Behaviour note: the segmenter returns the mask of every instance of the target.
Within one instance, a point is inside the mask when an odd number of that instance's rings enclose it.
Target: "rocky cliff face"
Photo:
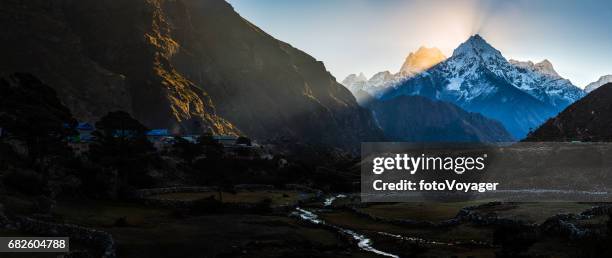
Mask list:
[[[327,72],[323,64],[305,53],[285,43],[275,39],[239,16],[230,5],[222,1],[208,1],[186,0],[181,2],[167,2],[166,8],[169,14],[168,22],[175,28],[173,35],[181,47],[171,61],[185,76],[198,84],[205,85],[221,115],[236,125],[247,134],[262,138],[305,137],[307,141],[334,143],[340,145],[374,139],[381,133],[374,125],[369,112],[358,106],[354,97]]]
[[[0,61],[3,72],[27,71],[35,74],[57,90],[61,99],[80,120],[94,121],[108,112],[115,110],[126,110],[151,128],[166,127],[175,132],[201,131],[206,130],[222,134],[235,134],[239,131],[230,123],[216,115],[213,104],[205,92],[176,71],[169,61],[179,45],[168,36],[170,27],[165,23],[160,3],[155,1],[29,1],[25,2],[9,0],[0,4],[8,14],[0,17],[2,26],[10,29],[2,35],[6,38],[0,51],[7,58]]]
[[[356,145],[359,141],[381,136],[368,112],[359,107],[351,94],[334,80],[322,64],[306,54],[270,36],[241,17],[225,1],[167,0],[103,1],[81,0],[46,1],[36,0],[27,2],[8,0],[0,3],[6,14],[0,17],[0,25],[9,30],[3,34],[0,65],[3,72],[26,71],[33,73],[55,88],[64,102],[80,120],[95,120],[109,111],[121,109],[129,112],[150,128],[165,127],[177,132],[198,132],[209,130],[221,134],[235,134],[240,132],[256,138],[292,137],[340,146]]]
[[[179,43],[170,35],[174,28],[167,22],[167,14],[164,8],[165,1],[74,1],[63,8],[71,28],[80,36],[85,45],[87,53],[99,63],[125,75],[129,87],[132,103],[132,112],[135,117],[151,127],[165,127],[177,131],[194,133],[209,131],[221,134],[236,134],[238,129],[216,113],[215,107],[203,85],[197,85],[174,68],[170,61],[180,48]]]

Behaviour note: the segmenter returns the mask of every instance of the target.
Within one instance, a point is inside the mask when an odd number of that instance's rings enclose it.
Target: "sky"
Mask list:
[[[350,74],[362,72],[368,77],[379,71],[389,70],[394,73],[398,71],[407,55],[421,46],[437,47],[447,56],[452,55],[452,50],[471,35],[478,33],[494,47],[501,51],[506,59],[529,60],[536,62],[546,59],[550,60],[558,73],[581,88],[607,74],[612,74],[612,1],[602,0],[388,0],[227,0],[239,14],[273,36],[302,50],[324,63],[328,70],[340,81]]]

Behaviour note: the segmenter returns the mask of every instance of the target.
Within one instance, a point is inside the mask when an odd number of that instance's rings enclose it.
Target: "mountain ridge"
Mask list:
[[[382,71],[375,74],[369,79],[361,72],[359,75],[353,74],[348,75],[341,83],[354,94],[361,90],[365,91],[372,95],[379,96],[386,89],[420,73],[428,69],[446,59],[443,53],[435,47],[429,48],[422,46],[415,51],[408,54],[398,72],[394,73],[388,71]]]
[[[401,96],[387,100],[377,100],[373,98],[368,98],[362,90],[360,95],[364,106],[368,107],[372,112],[376,120],[383,130],[387,138],[396,141],[419,142],[509,142],[514,140],[501,123],[492,119],[487,118],[479,113],[468,112],[451,103],[420,96]]]
[[[575,100],[583,96],[582,90],[555,77],[555,78],[513,65],[504,58],[500,51],[494,48],[480,36],[476,34],[458,46],[453,52],[452,56],[428,70],[391,88],[381,96],[381,99],[389,99],[402,95],[419,95],[451,102],[471,112],[477,112],[502,122],[508,131],[512,133],[515,138],[522,138],[531,130],[564,108]],[[564,89],[557,91],[546,91],[558,88]],[[545,81],[549,84],[539,84]]]
[[[32,73],[57,90],[61,99],[73,112],[79,120],[94,121],[110,111],[125,110],[151,128],[166,128],[175,133],[198,133],[210,131],[216,134],[244,134],[259,140],[289,139],[297,141],[351,149],[356,149],[362,139],[378,140],[382,133],[375,125],[368,111],[358,106],[354,97],[327,72],[323,63],[284,42],[277,40],[237,14],[229,4],[221,0],[200,1],[188,0],[87,1],[67,0],[59,2],[6,0],[0,6],[7,14],[0,18],[0,24],[8,28],[3,37],[7,45],[0,52],[4,57],[0,64],[3,71],[26,71]]]
[[[605,84],[610,83],[612,82],[612,75],[606,75],[602,76],[596,81],[589,84],[584,88],[587,93],[589,93],[600,87]]]
[[[558,115],[548,120],[533,132],[529,134],[525,141],[612,141],[612,132],[610,129],[612,126],[612,83],[608,83],[596,89],[580,100],[569,106]]]

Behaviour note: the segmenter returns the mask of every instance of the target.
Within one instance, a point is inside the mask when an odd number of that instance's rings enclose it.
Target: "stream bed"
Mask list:
[[[352,229],[330,223],[321,218],[317,213],[324,212],[334,212],[332,205],[337,199],[349,197],[343,194],[339,194],[323,199],[322,208],[305,208],[297,207],[290,215],[315,225],[322,225],[334,230],[355,240],[358,248],[364,251],[387,257],[401,257],[393,251],[390,251],[378,249],[374,247],[374,241],[364,234]],[[447,248],[466,246],[490,248],[492,247],[490,243],[475,241],[464,241],[450,242],[429,240],[419,237],[396,234],[379,231],[377,232],[373,232],[381,236],[390,239],[400,240],[410,244],[432,246],[430,247]]]

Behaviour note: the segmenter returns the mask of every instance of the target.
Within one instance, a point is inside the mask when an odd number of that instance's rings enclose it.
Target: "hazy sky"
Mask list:
[[[388,0],[229,0],[238,13],[278,39],[287,42],[324,62],[328,70],[340,81],[350,73],[364,72],[368,77],[376,72],[386,70],[397,72],[408,53],[415,50],[420,46],[438,47],[448,56],[452,55],[452,50],[474,33],[479,33],[508,59],[540,61],[545,58],[551,61],[560,75],[569,79],[580,88],[606,74],[612,74],[612,1],[544,0],[431,0],[412,1]]]

